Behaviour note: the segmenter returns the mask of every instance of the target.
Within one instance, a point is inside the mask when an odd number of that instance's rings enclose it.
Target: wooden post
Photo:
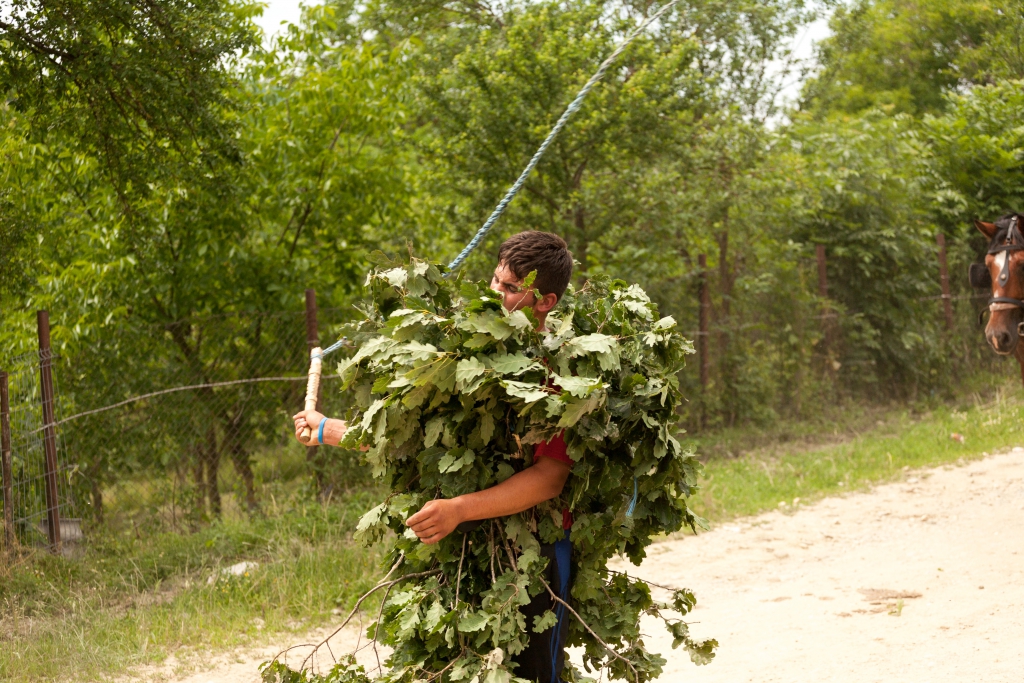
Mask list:
[[[941,296],[943,304],[946,330],[951,332],[954,324],[948,275],[946,246],[944,234],[940,232],[936,235],[936,239],[938,246],[938,251],[940,271]]]
[[[702,391],[702,400],[701,423],[702,428],[706,423],[706,405],[704,401],[709,383],[710,368],[709,345],[709,331],[710,301],[707,277],[707,260],[705,254],[698,254],[699,276],[699,327],[697,340],[699,359],[699,379]]]
[[[52,374],[52,357],[48,311],[37,311],[37,320],[39,347],[43,426],[45,492],[47,511],[48,532],[51,549],[59,554],[61,547],[57,453],[54,403],[55,399]]]
[[[307,351],[320,346],[317,315],[316,293],[314,289],[306,289],[305,294],[305,316],[307,339]],[[318,446],[307,446],[306,453],[307,462],[313,467],[317,486],[318,493],[322,493],[324,488],[323,473],[317,458]],[[322,390],[317,390],[317,406],[321,405]]]
[[[8,553],[14,550],[13,491],[12,468],[12,450],[10,424],[9,390],[7,373],[0,371],[0,474],[2,474],[3,503],[4,507],[4,528],[5,548]]]

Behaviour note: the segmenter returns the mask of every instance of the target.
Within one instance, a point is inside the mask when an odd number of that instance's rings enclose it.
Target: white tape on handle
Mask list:
[[[309,354],[311,359],[307,383],[307,391],[305,399],[305,411],[316,410],[317,406],[317,400],[322,370],[322,349],[319,347],[314,347]],[[303,429],[299,439],[304,443],[309,444],[313,441],[312,432],[313,426],[309,425]]]

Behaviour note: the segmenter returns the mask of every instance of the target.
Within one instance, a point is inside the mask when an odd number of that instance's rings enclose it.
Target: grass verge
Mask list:
[[[378,574],[376,554],[352,542],[350,534],[359,516],[376,502],[375,491],[365,491],[328,504],[298,500],[289,507],[260,518],[217,522],[193,534],[166,533],[145,538],[93,538],[84,557],[71,560],[40,552],[31,553],[0,569],[0,679],[23,681],[87,681],[116,676],[135,666],[159,662],[175,651],[204,652],[265,642],[272,633],[292,632],[325,623],[332,609],[349,607],[359,595],[372,586]],[[222,568],[245,561],[252,563],[241,576],[225,575]]]
[[[798,439],[783,443],[768,443],[748,450],[736,457],[716,457],[706,460],[706,475],[701,489],[691,501],[694,510],[714,523],[816,500],[829,495],[865,489],[875,484],[902,479],[912,469],[978,459],[994,451],[1024,444],[1024,404],[1018,388],[1006,387],[987,401],[976,396],[953,406],[937,406],[919,415],[906,410],[866,415],[876,423],[869,429],[841,440],[850,430],[850,423],[824,431],[824,438],[838,443],[820,443]],[[709,450],[727,451],[745,440],[745,435],[721,434]],[[863,429],[865,415],[856,415],[853,422]],[[706,452],[698,441],[694,444],[700,453]],[[820,431],[814,438],[822,439]]]

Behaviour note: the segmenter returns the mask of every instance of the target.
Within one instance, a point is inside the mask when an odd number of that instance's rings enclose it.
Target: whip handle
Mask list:
[[[322,370],[322,351],[320,347],[314,347],[310,353],[311,361],[308,376],[304,411],[316,410],[317,406],[317,400]],[[313,441],[311,424],[306,426],[301,433],[300,440],[304,443],[309,444]]]

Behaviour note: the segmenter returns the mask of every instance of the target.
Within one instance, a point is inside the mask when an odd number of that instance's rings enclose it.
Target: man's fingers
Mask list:
[[[437,528],[438,524],[436,520],[428,518],[412,524],[406,524],[418,534]]]
[[[413,526],[421,521],[427,517],[422,510],[409,517],[406,521],[406,526]]]
[[[407,526],[411,526],[419,523],[432,517],[432,509],[433,507],[429,502],[416,513],[409,517],[406,522]]]

